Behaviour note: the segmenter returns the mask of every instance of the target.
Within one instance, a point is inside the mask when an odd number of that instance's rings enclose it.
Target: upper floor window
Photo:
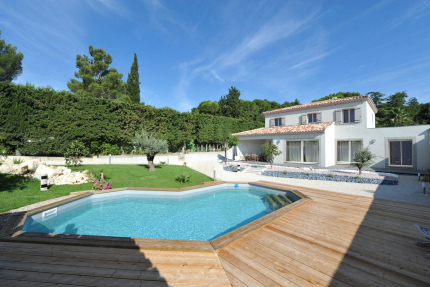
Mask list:
[[[315,113],[311,114],[308,114],[308,123],[317,123],[317,114]]]
[[[321,123],[322,121],[322,113],[320,112],[318,113],[313,113],[305,114],[301,115],[301,124],[306,125],[304,124]]]
[[[361,112],[361,107],[356,107],[358,108],[353,108],[338,110],[336,110],[335,115],[336,124],[342,124],[357,123],[361,122],[361,117],[362,119]]]
[[[343,123],[354,123],[355,121],[355,109],[347,109],[343,110]]]
[[[280,126],[284,126],[285,124],[285,118],[273,118],[275,119],[270,119],[270,124],[269,122],[270,127]]]

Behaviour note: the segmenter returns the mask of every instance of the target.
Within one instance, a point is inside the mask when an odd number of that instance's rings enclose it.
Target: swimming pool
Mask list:
[[[22,231],[31,232],[109,236],[122,237],[172,239],[193,240],[211,240],[234,230],[300,198],[294,193],[245,184],[235,188],[234,184],[225,184],[188,191],[178,192],[143,191],[129,190],[92,195],[36,214],[28,216]]]

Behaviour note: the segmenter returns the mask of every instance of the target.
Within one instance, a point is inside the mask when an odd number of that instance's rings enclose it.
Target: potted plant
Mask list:
[[[430,167],[428,170],[427,168],[427,172],[423,177],[423,181],[426,182],[430,182]]]

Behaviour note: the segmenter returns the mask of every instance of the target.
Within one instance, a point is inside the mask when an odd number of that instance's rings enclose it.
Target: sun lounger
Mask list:
[[[415,224],[415,225],[419,231],[423,234],[426,239],[430,240],[430,228],[426,228],[421,226],[417,224]],[[423,247],[430,246],[430,242],[423,242],[419,241],[415,243],[417,244],[415,245]],[[430,259],[430,254],[426,254],[425,258]]]

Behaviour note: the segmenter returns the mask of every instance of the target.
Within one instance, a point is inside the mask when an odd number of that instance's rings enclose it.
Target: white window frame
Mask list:
[[[341,110],[342,112],[341,116],[342,120],[342,124],[352,124],[356,123],[356,121],[355,108],[346,108]],[[344,111],[348,111],[348,122],[345,122],[344,115]],[[351,118],[350,115],[351,114],[350,111],[353,110],[354,110],[354,120],[352,123],[350,119]]]
[[[339,164],[348,164],[355,163],[352,161],[351,154],[351,143],[354,141],[358,142],[359,140],[362,144],[362,149],[363,147],[363,140],[361,139],[347,139],[343,140],[337,140],[336,143],[336,163]],[[348,162],[344,161],[339,161],[338,158],[338,142],[348,142],[348,156],[349,160]]]
[[[318,123],[317,114],[318,113],[309,113],[308,112],[307,117],[308,124]],[[309,121],[309,116],[312,115],[312,117],[315,117],[315,121]]]
[[[320,141],[318,140],[286,140],[285,143],[285,152],[286,150],[285,158],[285,162],[290,163],[309,164],[319,164],[320,159],[321,155],[320,150]],[[304,142],[307,142],[310,141],[318,142],[318,162],[304,162]],[[289,161],[287,160],[288,152],[288,142],[298,142],[302,143],[300,145],[301,150],[300,155],[301,161]]]
[[[414,145],[413,139],[391,139],[393,140],[388,140],[388,154],[389,166],[396,167],[413,167],[414,162],[413,153],[413,143]],[[402,163],[402,149],[401,142],[403,141],[411,141],[412,145],[411,156],[411,165],[396,165],[391,163],[391,142],[400,142],[400,159]]]
[[[274,127],[278,127],[282,126],[282,117],[278,117],[280,118],[274,118]],[[276,125],[277,120],[280,124],[278,125]]]

